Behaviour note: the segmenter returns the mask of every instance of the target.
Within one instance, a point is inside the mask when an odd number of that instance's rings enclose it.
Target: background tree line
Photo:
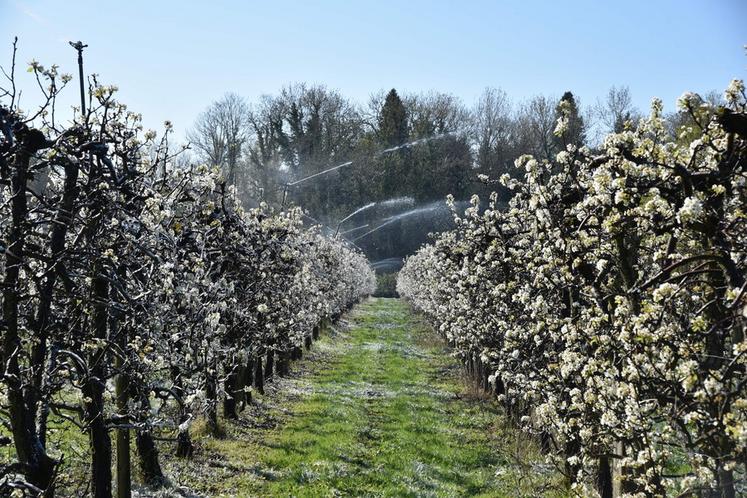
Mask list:
[[[539,95],[522,102],[513,102],[503,90],[487,87],[471,107],[452,94],[437,92],[401,94],[395,90],[375,92],[363,105],[324,85],[289,84],[274,95],[263,95],[254,102],[232,92],[207,106],[188,135],[194,154],[191,160],[221,166],[229,183],[235,184],[245,204],[251,206],[262,200],[275,205],[282,203],[287,184],[349,161],[353,164],[287,189],[287,201],[302,206],[312,218],[335,230],[339,221],[359,207],[393,198],[410,197],[410,207],[420,207],[442,202],[448,193],[461,200],[474,193],[486,196],[497,187],[501,203],[508,200],[509,192],[497,184],[485,185],[477,180],[480,174],[496,179],[505,174],[514,175],[514,160],[527,153],[541,160],[550,160],[569,143],[597,148],[603,135],[634,125],[640,117],[627,87],[612,87],[605,98],[584,107],[573,93],[567,90],[561,97]],[[348,236],[351,240],[389,220],[388,226],[357,241],[372,261],[411,254],[427,239],[427,233],[447,229],[452,221],[447,209],[424,211],[395,222],[387,218],[402,211],[402,205],[392,205],[390,209],[370,209],[344,223],[342,231],[363,227]],[[569,106],[569,129],[562,139],[553,134],[562,104]],[[687,122],[687,116],[674,112],[666,118],[673,135]],[[385,153],[381,152],[417,141],[414,145]],[[708,94],[706,100],[718,100],[717,94]]]

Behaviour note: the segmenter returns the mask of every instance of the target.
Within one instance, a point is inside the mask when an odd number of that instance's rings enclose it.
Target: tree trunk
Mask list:
[[[242,364],[236,366],[236,380],[233,389],[236,406],[235,410],[237,414],[244,410],[246,403],[246,396],[247,394],[245,389],[247,385],[247,380],[246,365]]]
[[[237,408],[237,394],[239,380],[238,367],[233,367],[227,376],[224,382],[224,387],[226,396],[223,402],[223,409],[224,417],[228,419],[238,419]]]
[[[33,366],[33,389],[29,391],[34,397],[45,391],[44,386],[49,380],[45,374],[44,366],[49,362],[48,372],[53,370],[55,366],[54,351],[48,352],[48,324],[52,304],[54,288],[59,272],[56,270],[65,249],[65,241],[71,219],[74,215],[74,206],[78,193],[77,182],[79,170],[77,163],[69,162],[64,166],[65,176],[63,188],[63,194],[56,212],[54,222],[49,240],[50,256],[39,293],[37,309],[33,323],[34,334],[37,339],[32,347],[31,362]],[[40,401],[37,418],[37,431],[42,445],[46,446],[46,432],[49,409],[48,401],[45,396]],[[27,403],[33,408],[37,404],[35,399]]]
[[[206,372],[206,384],[205,388],[206,402],[206,414],[208,428],[208,432],[213,435],[218,435],[218,426],[217,405],[218,401],[217,396],[217,382],[215,378],[215,373]]]
[[[130,446],[130,436],[129,429],[125,428],[119,428],[116,432],[116,471],[117,489],[116,494],[117,498],[130,498],[131,494],[131,469]],[[124,417],[128,412],[128,395],[130,387],[126,374],[123,372],[119,372],[116,378],[115,385],[115,393],[117,410],[120,417]],[[117,334],[116,341],[119,347],[123,350],[126,345],[126,331],[123,329],[116,329]],[[124,363],[119,355],[115,357],[115,367],[121,369]],[[121,423],[125,423],[128,419],[122,418]]]
[[[539,433],[540,451],[544,454],[548,454],[552,450],[553,444],[553,439],[551,433],[545,430],[544,430]]]
[[[566,460],[565,465],[565,473],[570,484],[576,483],[578,479],[579,464],[574,465],[570,464],[567,460],[569,457],[578,455],[579,451],[579,442],[574,439],[565,442],[563,451]]]
[[[84,419],[87,426],[91,451],[91,487],[92,495],[96,498],[108,498],[112,496],[112,474],[111,470],[112,458],[111,440],[104,419],[104,386],[98,378],[92,378],[87,381],[82,390],[86,401],[84,405]]]
[[[188,430],[182,431],[180,430],[177,435],[177,445],[175,453],[177,457],[184,458],[191,458],[194,451],[194,447],[191,440]],[[180,424],[182,424],[188,420],[188,418],[182,417],[180,420]]]
[[[475,359],[475,372],[473,378],[474,385],[479,391],[482,387],[482,379],[483,367],[481,359],[477,356]]]
[[[135,439],[142,481],[153,487],[159,487],[163,485],[165,480],[159,461],[158,451],[150,429],[137,430]]]
[[[264,371],[262,363],[262,354],[257,355],[254,361],[254,376],[253,374],[254,387],[259,393],[264,395]]]
[[[615,496],[619,496],[625,494],[643,494],[648,491],[636,481],[636,476],[645,476],[647,471],[646,467],[638,468],[634,468],[624,467],[618,463],[616,467],[617,472],[613,484],[616,488],[615,492]],[[665,495],[665,490],[659,478],[651,478],[647,476],[644,478],[649,486],[653,487],[655,495]],[[628,455],[628,447],[621,441],[616,444],[616,453],[623,456]],[[636,448],[631,448],[631,453],[636,454]]]
[[[505,386],[502,379],[498,376],[495,380],[495,386],[494,391],[496,395],[501,395],[505,394]]]
[[[111,441],[105,420],[104,397],[106,373],[104,357],[106,348],[98,346],[88,357],[89,373],[82,390],[84,395],[84,417],[88,431],[91,450],[91,485],[92,493],[95,498],[112,497],[112,454]],[[93,336],[100,340],[106,340],[109,319],[108,310],[109,285],[100,261],[94,265],[92,282],[93,306],[92,320]]]
[[[302,351],[303,351],[301,347],[296,346],[295,348],[294,346],[291,352],[291,359],[295,361],[299,360],[301,359],[303,355]]]
[[[254,373],[255,366],[254,365],[254,357],[249,353],[247,363],[243,370],[244,374],[243,385],[245,387],[253,385]],[[241,409],[243,410],[247,404],[251,403],[251,391],[247,391],[245,390]]]
[[[184,394],[184,390],[180,372],[178,366],[172,366],[171,371],[172,381],[174,385],[174,389],[177,393],[179,397],[178,401],[180,410],[178,434],[177,435],[176,456],[183,458],[190,458],[194,450],[189,432],[189,422],[192,417],[190,406],[185,405],[183,400]]]
[[[286,377],[289,372],[290,356],[288,351],[282,351],[279,355],[277,366],[277,372],[280,377]]]
[[[267,352],[266,357],[266,362],[264,374],[265,379],[269,379],[273,376],[274,370],[274,366],[275,352],[272,350]]]
[[[176,456],[182,458],[189,458],[193,455],[194,449],[189,432],[189,425],[188,423],[192,417],[188,407],[184,405],[180,401],[180,412],[179,425],[177,437]]]
[[[605,456],[599,458],[599,466],[597,470],[597,478],[596,485],[600,498],[613,498],[613,481],[612,468],[610,460],[610,457]]]
[[[154,487],[159,487],[166,481],[160,466],[158,451],[150,427],[141,419],[142,427],[136,431],[135,438],[135,442],[138,458],[139,467],[142,480],[147,484]],[[149,390],[142,388],[136,393],[142,412],[149,413],[151,408],[149,394]]]
[[[719,482],[721,490],[721,498],[735,498],[736,496],[734,477],[733,471],[727,470],[720,468],[719,471]]]
[[[698,494],[702,498],[736,498],[736,491],[734,485],[734,479],[733,472],[721,468],[717,471],[716,478],[716,487],[713,488],[707,487]]]

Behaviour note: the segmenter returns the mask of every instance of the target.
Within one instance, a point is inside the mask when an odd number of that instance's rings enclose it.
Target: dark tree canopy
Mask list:
[[[380,140],[384,145],[391,146],[396,146],[406,142],[409,135],[407,109],[395,89],[391,89],[387,95],[379,118],[379,134]]]

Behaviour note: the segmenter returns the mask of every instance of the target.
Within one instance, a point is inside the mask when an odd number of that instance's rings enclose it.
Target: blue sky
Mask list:
[[[85,54],[86,72],[97,72],[104,82],[118,84],[122,101],[145,116],[146,125],[156,128],[165,119],[172,120],[180,136],[204,107],[229,90],[253,99],[293,82],[323,83],[362,103],[374,90],[394,88],[404,91],[436,90],[454,93],[470,105],[485,86],[502,87],[515,102],[541,93],[556,95],[571,89],[585,105],[592,103],[613,85],[629,85],[636,104],[646,110],[652,96],[662,97],[668,110],[683,91],[723,90],[733,77],[747,77],[747,0],[549,1],[526,0],[508,1],[263,1],[98,1],[0,0],[0,64],[7,65],[13,35],[19,36],[19,62],[23,64],[34,58],[44,65],[58,63],[65,72],[75,73],[76,54],[66,41],[79,39],[90,45]],[[20,72],[27,106],[34,98],[28,74]],[[75,87],[68,89],[70,102],[77,96]]]

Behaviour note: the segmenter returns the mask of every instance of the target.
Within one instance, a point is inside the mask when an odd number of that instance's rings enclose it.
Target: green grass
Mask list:
[[[556,476],[538,463],[541,459],[532,443],[505,427],[501,414],[494,403],[468,395],[451,358],[429,328],[416,318],[404,302],[390,299],[373,299],[359,306],[350,316],[351,326],[345,336],[323,341],[322,350],[327,350],[329,364],[310,377],[302,395],[291,405],[292,414],[281,427],[266,434],[255,455],[235,454],[231,460],[238,464],[253,457],[266,471],[245,489],[233,488],[232,492],[246,495],[311,497],[334,496],[559,496]],[[216,441],[217,446],[234,443]]]

